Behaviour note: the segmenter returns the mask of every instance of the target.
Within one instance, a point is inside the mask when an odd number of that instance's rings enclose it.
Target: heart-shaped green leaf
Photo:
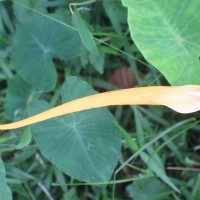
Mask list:
[[[43,155],[65,173],[79,180],[90,182],[98,182],[107,181],[110,177],[114,169],[119,158],[120,153],[121,139],[113,117],[106,108],[102,108],[98,109],[93,109],[63,116],[45,121],[32,126],[31,129],[33,136]],[[88,84],[75,77],[68,77],[62,88],[62,96],[63,102],[65,102],[88,95],[95,93]],[[31,105],[29,110],[31,115],[32,115],[51,108],[45,101],[37,101]]]
[[[73,30],[46,17],[40,16],[39,15],[27,20],[23,23],[18,26],[15,37],[12,54],[13,67],[19,74],[23,79],[35,87],[47,91],[53,89],[56,83],[57,76],[56,71],[52,59],[56,58],[67,61],[76,57],[80,54],[81,48],[81,41],[76,31]]]
[[[174,1],[154,0],[151,1],[147,0],[122,0],[123,4],[128,7],[128,20],[132,38],[146,59],[158,69],[167,79],[172,85],[193,84],[200,84],[200,63],[199,59],[200,53],[200,39],[199,35],[200,31],[200,0],[178,0]]]

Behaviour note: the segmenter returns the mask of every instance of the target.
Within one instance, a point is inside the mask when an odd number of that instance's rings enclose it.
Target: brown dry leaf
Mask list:
[[[128,88],[135,87],[137,83],[137,81],[133,72],[131,68],[131,67],[124,66],[122,67],[121,67],[115,70],[114,72],[111,76],[109,80],[110,83],[116,86],[121,89],[122,89]]]

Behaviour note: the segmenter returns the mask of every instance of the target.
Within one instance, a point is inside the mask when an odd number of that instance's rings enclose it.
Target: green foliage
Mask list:
[[[170,192],[169,188],[156,178],[151,178],[147,179],[143,179],[136,182],[132,184],[127,187],[127,191],[129,192],[130,197],[134,198],[132,199],[143,200],[166,200],[170,199],[166,196],[168,196]]]
[[[48,1],[49,0],[36,0],[32,1],[28,0],[20,0],[16,1],[13,1],[13,11],[17,21],[19,22],[23,22],[28,16],[28,18],[33,16],[34,14],[33,12],[28,9],[24,9],[24,7],[20,6],[19,7],[19,3],[24,5],[22,6],[27,6],[28,8],[32,8],[42,12],[43,13],[47,13],[46,9]]]
[[[15,39],[13,46],[12,55],[12,63],[13,67],[21,77],[35,87],[39,89],[47,91],[52,90],[55,86],[57,78],[56,70],[53,62],[53,58],[57,58],[62,60],[67,61],[76,57],[80,55],[81,47],[80,39],[75,31],[56,22],[51,20],[46,17],[40,16],[34,16],[20,24],[17,28]]]
[[[200,29],[199,15],[200,3],[198,0],[178,0],[171,3],[167,1],[159,0],[152,1],[151,3],[147,0],[142,1],[132,0],[122,0],[123,4],[128,7],[128,20],[132,38],[146,59],[152,64],[166,77],[170,84],[174,85],[193,84],[200,84],[200,80],[199,76],[200,70],[199,54],[200,50],[200,39],[199,35]]]
[[[6,117],[11,120],[17,117],[22,117],[23,114],[22,114],[26,109],[26,107],[29,103],[33,97],[32,95],[36,92],[34,88],[30,86],[27,82],[23,81],[23,80],[20,76],[16,75],[16,76],[11,79],[13,80],[10,80],[9,85],[6,96],[5,111]]]
[[[159,178],[163,180],[163,182],[164,182],[171,187],[176,191],[179,192],[178,188],[177,188],[166,174],[162,161],[158,155],[154,155],[151,159],[149,155],[143,152],[140,155],[143,160],[148,166],[148,168],[156,174]]]
[[[171,84],[199,84],[199,16],[200,3],[196,0],[187,0],[170,2],[158,0],[151,1],[143,0],[91,0],[87,1],[81,0],[20,0],[0,1],[0,124],[16,121],[71,100],[98,92],[103,92],[119,87],[119,85],[112,85],[110,79],[114,76],[122,84],[132,78],[138,82],[130,87],[135,87],[153,85],[166,85],[168,81],[161,75],[163,74]],[[108,200],[129,199],[138,200],[151,199],[178,200],[187,199],[198,200],[199,196],[200,179],[198,171],[199,165],[199,134],[200,128],[198,120],[200,114],[181,115],[162,107],[123,107],[114,107],[89,110],[52,119],[20,129],[0,133],[0,149],[2,160],[0,158],[0,199],[12,199],[11,191],[15,200],[34,200],[38,199],[71,200]],[[125,66],[130,67],[127,79],[123,70],[115,76],[115,70],[126,69]],[[161,73],[144,60],[146,59],[155,66]],[[74,13],[70,11],[69,4]]]
[[[105,11],[109,17],[109,19],[111,22],[113,26],[113,27],[117,33],[117,34],[122,35],[122,30],[121,23],[126,23],[127,19],[127,15],[126,8],[122,5],[121,1],[116,1],[104,0],[103,3],[103,5],[105,9]]]
[[[82,42],[90,53],[91,54],[97,56],[99,55],[98,49],[96,45],[93,37],[86,24],[77,10],[75,10],[72,17],[73,22],[79,33],[79,35],[81,39]]]
[[[12,200],[12,194],[10,188],[7,186],[6,181],[5,174],[5,170],[3,162],[1,158],[0,159],[0,198],[6,200]]]
[[[76,113],[53,119],[32,126],[31,129],[33,136],[37,144],[44,156],[64,172],[77,179],[88,182],[103,182],[108,181],[114,169],[119,158],[121,142],[118,131],[113,123],[114,119],[107,109],[101,108]],[[75,77],[68,77],[66,82],[62,86],[61,94],[63,103],[95,93],[86,82],[81,81]],[[50,108],[50,107],[45,101],[37,101],[30,105],[30,116]],[[77,161],[81,163],[77,166]]]
[[[146,153],[145,152],[141,152],[140,155],[141,159],[147,164],[149,169],[153,172],[168,185],[174,189],[175,191],[179,192],[179,191],[175,185],[173,183],[168,177],[164,169],[163,163],[159,156],[156,154],[155,154],[151,157]],[[128,133],[127,133],[121,128],[119,128],[124,138],[127,142],[127,143],[131,148],[133,152],[137,151],[139,148],[135,141],[130,137]],[[152,149],[151,150],[152,152]]]
[[[16,147],[18,149],[22,149],[30,144],[32,138],[32,134],[29,127],[25,127],[27,128],[24,128],[22,135],[21,135],[19,143]]]
[[[200,190],[199,192],[200,184],[200,175],[198,175],[197,179],[194,185],[192,192],[192,196],[194,199],[198,199],[200,195]]]

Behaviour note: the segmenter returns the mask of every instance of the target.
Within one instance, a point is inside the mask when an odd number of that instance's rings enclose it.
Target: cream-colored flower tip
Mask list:
[[[41,113],[17,122],[9,123],[11,124],[0,125],[0,130],[7,130],[12,129],[19,128],[39,122],[52,118],[63,115],[67,114],[81,111],[89,109],[102,107],[114,105],[163,105],[168,107],[180,113],[191,113],[200,110],[200,86],[192,85],[187,85],[185,86],[155,86],[136,88],[119,90],[102,93],[84,97],[61,105]]]
[[[164,105],[180,113],[190,113],[195,112],[200,110],[200,86],[192,85],[188,85],[184,86],[170,87],[168,89],[158,93],[151,96],[150,97],[151,100],[156,102],[161,105]]]

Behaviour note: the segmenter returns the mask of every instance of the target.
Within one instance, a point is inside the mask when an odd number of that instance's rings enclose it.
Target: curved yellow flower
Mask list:
[[[4,125],[0,125],[0,130],[6,130],[18,128],[33,124],[39,122],[52,118],[60,116],[67,114],[81,111],[89,109],[102,107],[114,105],[163,105],[168,107],[180,113],[191,113],[200,110],[200,86],[194,85],[188,85],[184,86],[154,86],[128,89],[118,90],[96,94],[77,99],[48,110],[28,118],[19,121]]]

